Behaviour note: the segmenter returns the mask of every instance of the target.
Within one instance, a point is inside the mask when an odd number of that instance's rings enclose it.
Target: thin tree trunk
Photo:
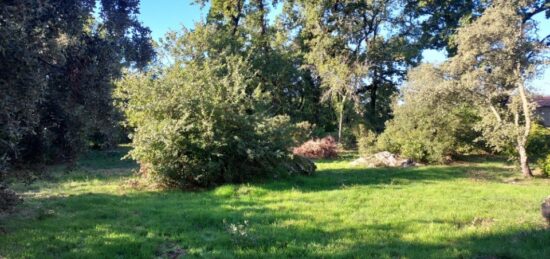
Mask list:
[[[523,134],[518,133],[517,142],[517,147],[520,158],[520,164],[523,177],[533,177],[530,167],[529,169],[529,161],[527,152],[526,148],[527,142],[531,127],[531,110],[530,110],[521,69],[521,62],[518,60],[516,64],[516,68],[515,70],[518,90],[520,95],[521,102],[524,120]],[[522,43],[524,39],[524,24],[522,23],[518,32],[518,36],[520,40],[520,43]],[[519,121],[516,116],[516,125],[519,129]]]
[[[522,174],[525,177],[531,177],[533,176],[531,170],[529,166],[527,152],[525,146],[526,145],[518,144],[518,150],[520,158],[520,163]]]
[[[522,173],[525,177],[533,177],[532,173],[528,163],[528,155],[526,150],[526,146],[531,126],[531,115],[524,85],[520,73],[518,79],[521,80],[518,84],[519,92],[521,100],[523,113],[524,117],[524,131],[522,135],[518,136],[518,150],[520,157],[520,162]],[[519,63],[518,65],[517,71],[519,74]]]
[[[236,15],[231,17],[233,25],[232,23],[232,27],[233,26],[231,34],[234,35],[235,35],[239,26],[239,22],[242,14],[242,4],[243,6],[242,0],[238,0],[237,2],[237,6],[236,7],[237,13]]]
[[[338,132],[338,142],[341,143],[342,134],[343,122],[344,113],[346,100],[346,96],[343,96],[343,98],[340,111],[339,125]]]

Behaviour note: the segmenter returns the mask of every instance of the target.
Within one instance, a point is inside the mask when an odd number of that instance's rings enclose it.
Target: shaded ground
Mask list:
[[[149,191],[129,189],[126,184],[135,165],[130,162],[120,162],[119,158],[124,152],[120,150],[112,153],[95,153],[82,160],[79,169],[71,172],[56,169],[53,179],[15,187],[24,193],[26,202],[15,214],[2,218],[0,225],[0,255],[9,258],[115,258],[188,257],[229,258],[285,257],[364,258],[368,257],[391,258],[550,258],[550,231],[544,229],[539,209],[540,201],[550,193],[550,183],[547,179],[517,180],[511,168],[501,162],[481,161],[450,166],[437,166],[403,169],[365,169],[348,167],[348,161],[322,161],[318,163],[319,171],[312,177],[301,177],[241,185],[227,185],[203,192]]]

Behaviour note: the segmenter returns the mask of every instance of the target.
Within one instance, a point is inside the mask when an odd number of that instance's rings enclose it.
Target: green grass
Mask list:
[[[459,164],[452,166],[433,166],[405,169],[363,169],[350,167],[348,161],[320,161],[315,176],[268,181],[261,183],[222,186],[211,190],[196,192],[137,190],[125,187],[124,183],[131,179],[135,164],[118,160],[123,151],[109,153],[96,153],[83,159],[78,170],[66,172],[58,168],[49,180],[14,186],[23,193],[26,201],[15,213],[0,219],[0,255],[9,258],[141,258],[168,257],[184,253],[186,257],[227,258],[237,257],[252,258],[264,257],[380,258],[550,258],[550,231],[545,229],[539,209],[540,201],[550,193],[550,181],[545,179],[517,180],[514,171],[501,162],[482,161]]]

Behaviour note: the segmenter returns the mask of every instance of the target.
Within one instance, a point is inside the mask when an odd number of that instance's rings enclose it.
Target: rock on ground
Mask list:
[[[355,160],[350,164],[353,166],[376,167],[408,167],[418,165],[410,159],[402,158],[395,154],[393,154],[387,151],[383,151],[366,157],[362,157]]]

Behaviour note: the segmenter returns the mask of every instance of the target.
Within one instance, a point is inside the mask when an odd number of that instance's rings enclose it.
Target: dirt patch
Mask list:
[[[475,181],[489,181],[496,180],[496,177],[488,172],[483,170],[470,170],[466,172],[469,178]]]
[[[476,217],[471,220],[472,221],[460,222],[455,222],[455,224],[458,229],[469,228],[487,228],[491,226],[495,221],[493,218],[488,218]]]
[[[161,245],[160,245],[158,249],[158,255],[160,258],[164,258],[175,259],[182,258],[187,254],[186,250],[180,247],[179,245],[171,243],[165,243]]]

